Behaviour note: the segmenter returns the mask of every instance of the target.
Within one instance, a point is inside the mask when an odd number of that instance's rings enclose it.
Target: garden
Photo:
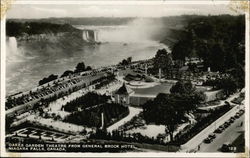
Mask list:
[[[63,121],[68,122],[79,125],[85,125],[88,127],[98,127],[98,128],[102,126],[102,112],[103,114],[103,119],[104,127],[110,126],[111,125],[123,118],[129,114],[129,108],[122,105],[111,102],[110,97],[111,96],[101,95],[91,92],[85,95],[67,103],[64,107],[65,110],[71,112],[71,114],[66,117]]]

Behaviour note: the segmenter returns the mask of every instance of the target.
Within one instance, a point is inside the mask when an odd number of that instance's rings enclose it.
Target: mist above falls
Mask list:
[[[22,55],[23,53],[22,52],[23,50],[19,48],[18,47],[18,43],[16,37],[8,37],[6,43],[6,61],[9,62],[15,62],[22,61],[23,55]]]
[[[137,18],[139,19],[135,19],[127,24],[128,25],[107,26],[85,26],[87,25],[75,26],[80,29],[87,30],[85,29],[94,30],[98,35],[98,41],[103,42],[112,42],[133,43],[137,43],[154,42],[158,42],[161,40],[160,39],[157,41],[157,38],[154,38],[161,34],[161,30],[164,28],[162,23],[158,20],[156,24],[155,21],[151,19]]]

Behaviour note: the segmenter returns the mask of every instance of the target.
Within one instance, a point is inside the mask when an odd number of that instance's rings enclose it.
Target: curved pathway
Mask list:
[[[119,129],[117,128],[129,121],[135,116],[139,114],[142,110],[141,108],[129,107],[129,115],[125,117],[119,121],[112,125],[107,128],[108,133],[109,132],[112,132],[114,130]]]

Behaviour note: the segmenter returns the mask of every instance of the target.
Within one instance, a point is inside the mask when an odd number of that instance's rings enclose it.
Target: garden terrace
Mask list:
[[[108,126],[116,122],[124,117],[128,115],[129,112],[128,107],[125,107],[122,105],[114,103],[111,102],[111,96],[101,95],[93,92],[89,92],[89,93],[69,102],[64,106],[62,107],[65,111],[72,112],[69,116],[64,119],[65,123],[66,122],[74,123],[80,125],[85,125],[89,127],[100,127],[101,125],[101,113],[103,113],[104,117],[104,122],[105,126]]]
[[[139,114],[135,116],[129,121],[124,124],[117,129],[120,131],[127,131],[131,129],[139,127],[144,126],[145,122],[143,119],[142,113]]]
[[[79,125],[85,125],[88,127],[98,127],[98,128],[102,126],[102,114],[103,112],[104,123],[104,127],[110,126],[111,125],[123,118],[127,116],[129,113],[128,107],[125,107],[122,105],[114,103],[102,103],[104,104],[100,104],[90,107],[92,108],[81,109],[83,110],[74,112],[65,118],[64,121]]]
[[[94,106],[99,105],[106,103],[109,99],[112,99],[108,96],[104,95],[100,95],[96,93],[92,92],[90,92],[80,97],[75,99],[63,106],[64,110],[70,112],[78,111],[80,109],[84,109],[89,108]]]

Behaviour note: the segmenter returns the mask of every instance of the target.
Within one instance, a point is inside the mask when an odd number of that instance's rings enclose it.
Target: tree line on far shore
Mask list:
[[[15,36],[13,37],[23,36],[24,34],[31,35],[40,34],[53,33],[68,32],[81,31],[68,24],[57,24],[45,22],[19,22],[7,20],[6,25],[6,35],[9,36]]]

